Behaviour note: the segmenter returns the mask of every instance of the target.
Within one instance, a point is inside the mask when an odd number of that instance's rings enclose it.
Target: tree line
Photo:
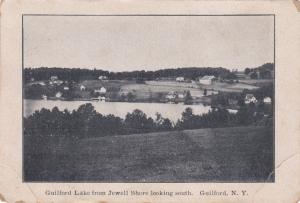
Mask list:
[[[273,77],[272,74],[273,71],[274,73],[274,64],[272,63],[266,63],[258,67],[254,68],[246,68],[244,71],[245,74],[250,76],[251,79],[269,79]]]
[[[182,114],[182,117],[176,123],[172,123],[169,119],[163,117],[157,113],[155,118],[148,117],[145,113],[137,109],[126,115],[125,119],[112,115],[103,115],[97,112],[92,104],[88,103],[80,106],[77,110],[70,111],[66,110],[60,111],[56,106],[51,110],[44,108],[35,112],[27,118],[24,118],[24,135],[26,136],[38,138],[49,137],[65,137],[78,139],[92,137],[98,137],[116,135],[121,135],[143,133],[192,129],[225,127],[251,125],[272,125],[272,117],[266,117],[261,113],[255,111],[257,111],[256,107],[246,106],[242,108],[235,114],[230,113],[225,109],[214,108],[206,114],[200,115],[195,115],[191,108],[187,108]]]
[[[73,81],[77,82],[83,80],[93,80],[98,79],[99,76],[105,76],[111,80],[135,80],[141,83],[146,80],[154,80],[160,78],[173,78],[181,76],[190,79],[196,79],[197,77],[201,77],[205,75],[213,75],[216,77],[229,78],[233,78],[233,73],[226,69],[221,67],[217,68],[203,67],[204,68],[194,67],[179,68],[169,69],[162,69],[154,71],[150,71],[140,70],[142,71],[116,72],[108,71],[97,69],[89,70],[91,69],[69,68],[59,68],[55,67],[51,68],[45,67],[38,68],[24,68],[24,78],[25,82],[29,82],[32,78],[38,81],[44,80],[48,80],[52,76],[58,76],[58,78],[62,80]]]

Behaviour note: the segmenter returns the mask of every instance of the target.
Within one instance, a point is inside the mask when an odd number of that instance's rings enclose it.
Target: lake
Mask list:
[[[108,102],[86,101],[70,101],[48,100],[34,100],[24,99],[24,116],[27,117],[36,111],[42,109],[42,108],[51,109],[56,106],[61,110],[66,109],[70,111],[78,109],[79,106],[83,104],[90,103],[93,105],[96,111],[104,115],[112,114],[119,117],[124,118],[128,112],[132,112],[133,110],[138,109],[144,112],[148,116],[155,118],[155,114],[158,112],[164,117],[169,119],[174,122],[181,118],[182,112],[188,107],[192,108],[194,114],[200,115],[208,112],[212,108],[209,106],[204,106],[203,104],[189,105],[185,105],[181,103],[180,104],[160,103],[138,103],[116,102]]]

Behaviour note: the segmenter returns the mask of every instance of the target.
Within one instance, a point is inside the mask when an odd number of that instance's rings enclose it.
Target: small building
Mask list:
[[[66,85],[63,89],[66,91],[70,90],[69,89],[68,85],[67,87]]]
[[[45,86],[46,85],[45,82],[39,82],[38,84],[42,86]]]
[[[59,85],[63,84],[63,81],[61,80],[54,80],[53,83]]]
[[[62,93],[61,92],[57,92],[55,95],[56,98],[58,98],[62,97]]]
[[[263,102],[266,104],[271,104],[272,103],[272,99],[269,97],[264,97]]]
[[[98,97],[99,101],[104,102],[106,101],[106,98],[104,96],[100,96]]]
[[[107,92],[106,88],[102,87],[99,89],[94,90],[95,93],[105,94]]]
[[[86,89],[87,88],[83,85],[80,85],[80,89],[81,91],[85,91]]]
[[[205,75],[207,76],[203,76],[203,77],[199,79],[199,83],[205,85],[210,85],[214,83],[212,82],[215,82],[217,80],[215,76]]]
[[[183,93],[178,93],[177,95],[179,99],[184,99],[186,95]]]
[[[178,82],[184,82],[184,77],[177,77],[176,80]]]
[[[52,81],[58,80],[58,76],[51,76],[50,79]]]
[[[166,95],[166,99],[171,100],[175,99],[176,97],[176,96],[175,92],[170,92]]]
[[[47,96],[43,94],[42,96],[41,96],[43,100],[47,100]]]
[[[98,79],[101,80],[107,80],[109,78],[106,76],[99,76]]]
[[[250,104],[251,103],[256,104],[257,102],[257,100],[253,94],[246,94],[244,102],[246,103],[244,104]]]

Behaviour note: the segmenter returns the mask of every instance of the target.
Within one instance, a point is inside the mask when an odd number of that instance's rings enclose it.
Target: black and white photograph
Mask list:
[[[55,15],[27,14],[22,16],[23,102],[23,163],[22,170],[24,182],[79,182],[114,183],[254,183],[275,181],[274,163],[275,159],[275,114],[275,36],[275,15],[75,15]]]

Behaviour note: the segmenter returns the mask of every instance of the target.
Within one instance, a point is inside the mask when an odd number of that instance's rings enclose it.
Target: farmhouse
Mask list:
[[[205,85],[210,85],[215,81],[217,80],[215,76],[214,76],[207,75],[199,79],[199,83]]]
[[[86,87],[84,85],[80,85],[80,90],[82,91],[86,90]]]
[[[105,94],[107,92],[106,88],[102,87],[99,89],[94,90],[95,93]]]
[[[99,101],[105,102],[106,100],[107,99],[103,96],[100,96],[98,97]]]
[[[178,98],[181,99],[185,98],[185,94],[183,93],[178,93]]]
[[[184,81],[184,77],[177,77],[176,80],[178,82],[183,82]]]
[[[264,103],[267,104],[271,104],[272,101],[270,97],[265,97],[263,100]]]
[[[59,98],[63,95],[62,94],[61,92],[57,92],[55,95],[56,98]]]
[[[246,104],[255,103],[253,104],[257,103],[257,100],[253,94],[246,94],[244,102],[246,103],[244,104]]]
[[[171,100],[175,99],[176,97],[176,93],[172,91],[170,92],[166,95],[166,99]]]
[[[51,76],[50,79],[52,81],[58,80],[58,76]]]
[[[42,96],[41,96],[43,100],[47,100],[47,96],[43,94]]]
[[[108,79],[107,76],[99,76],[98,79],[101,80],[107,80]]]

